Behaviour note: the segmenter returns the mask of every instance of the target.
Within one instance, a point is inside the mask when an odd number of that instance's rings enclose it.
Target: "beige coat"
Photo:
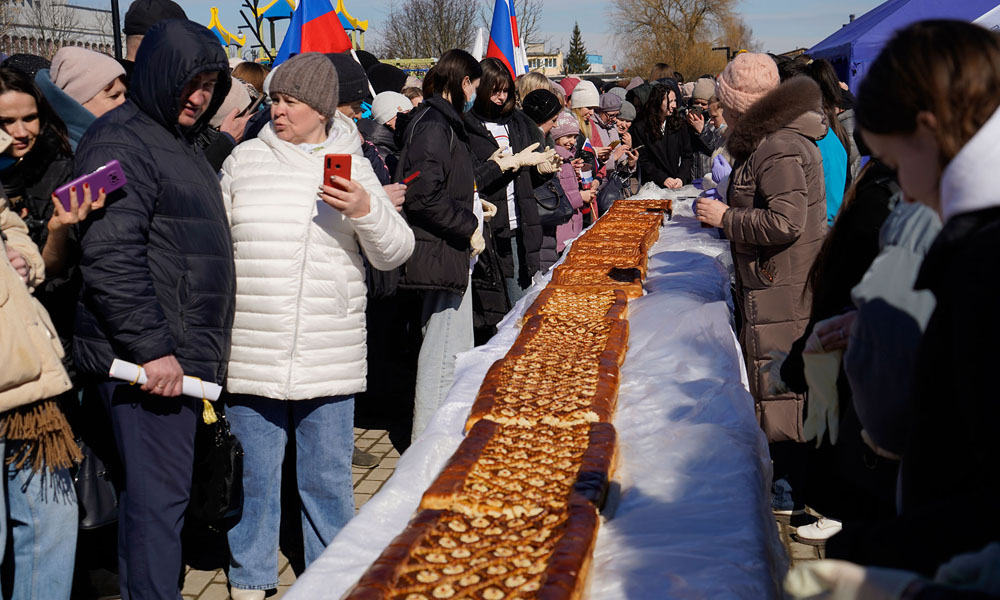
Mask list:
[[[73,387],[61,361],[63,349],[47,312],[31,294],[28,288],[6,258],[5,246],[0,261],[0,366],[0,412],[55,396]],[[18,250],[33,269],[32,281],[36,286],[44,277],[44,267],[38,249],[29,238],[25,224],[9,210],[5,198],[0,198],[0,224],[10,246]]]
[[[736,124],[726,145],[736,161],[727,196],[731,207],[723,216],[723,230],[730,241],[737,274],[738,297],[744,320],[741,342],[746,356],[750,386],[759,420],[770,441],[802,440],[802,419],[803,397],[792,394],[770,395],[767,375],[761,368],[773,351],[788,352],[794,341],[803,334],[810,315],[810,300],[805,293],[807,277],[826,232],[826,206],[822,157],[815,142],[826,134],[827,126],[820,110],[820,89],[811,79],[795,77],[752,105]]]

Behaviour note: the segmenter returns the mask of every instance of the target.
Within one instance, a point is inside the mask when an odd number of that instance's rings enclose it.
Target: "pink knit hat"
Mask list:
[[[572,77],[566,77],[558,82],[565,92],[567,97],[571,96],[572,93],[575,88],[581,81],[580,79]]]
[[[726,67],[718,81],[717,94],[723,107],[740,114],[745,113],[751,105],[779,85],[780,81],[776,65],[766,53],[742,53],[735,57]]]
[[[125,76],[125,70],[117,61],[110,56],[75,46],[67,46],[58,50],[52,60],[50,74],[52,82],[80,104],[86,103],[119,77]]]
[[[575,116],[570,112],[564,109],[558,116],[555,126],[551,129],[550,133],[553,140],[557,140],[561,137],[568,135],[576,135],[580,133],[580,128]]]

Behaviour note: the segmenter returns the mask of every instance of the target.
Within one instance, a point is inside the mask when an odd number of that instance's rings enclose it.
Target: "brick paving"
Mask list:
[[[389,441],[387,432],[383,430],[369,430],[354,428],[355,444],[361,449],[381,457],[380,465],[372,469],[352,468],[356,511],[379,491],[392,474],[399,458],[398,454]],[[188,568],[182,593],[184,600],[228,600],[230,596],[227,590],[226,577],[223,571],[200,571]],[[808,523],[813,518],[807,515],[798,517],[777,517],[776,522],[781,540],[792,566],[805,561],[816,560],[824,557],[824,547],[807,545],[794,541],[792,534],[796,526]],[[285,556],[279,556],[279,585],[276,596],[271,596],[269,600],[280,599],[295,581],[295,576]]]

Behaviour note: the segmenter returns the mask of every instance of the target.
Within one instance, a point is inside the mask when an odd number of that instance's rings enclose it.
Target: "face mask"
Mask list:
[[[476,98],[476,93],[474,92],[471,98],[465,102],[463,109],[463,112],[468,112],[472,108]]]

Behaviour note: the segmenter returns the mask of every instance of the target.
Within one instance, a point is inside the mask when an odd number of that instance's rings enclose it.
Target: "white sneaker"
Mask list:
[[[266,595],[266,590],[250,590],[235,588],[231,588],[231,596],[232,600],[264,600]]]
[[[796,536],[800,542],[809,543],[809,542],[818,543],[824,542],[842,530],[842,522],[834,519],[824,517],[820,517],[817,521],[812,524],[796,527]]]

